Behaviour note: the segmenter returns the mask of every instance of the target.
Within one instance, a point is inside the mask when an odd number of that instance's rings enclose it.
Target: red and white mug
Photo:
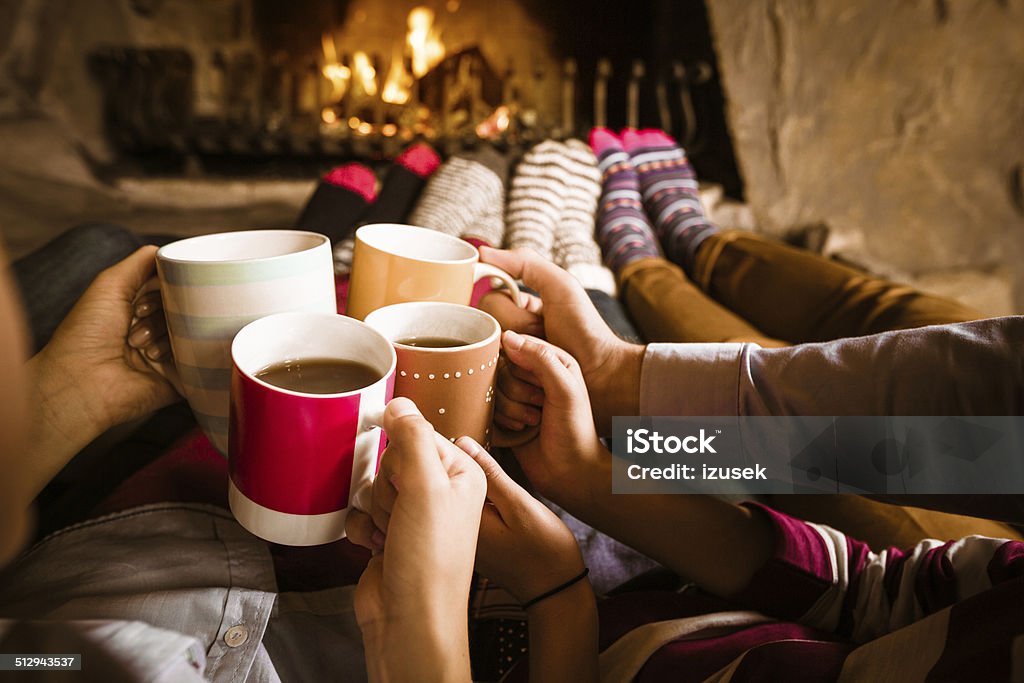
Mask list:
[[[330,313],[282,313],[262,318],[243,327],[233,339],[229,426],[229,503],[234,516],[246,529],[266,540],[285,545],[304,546],[328,543],[344,537],[345,519],[357,493],[373,480],[386,439],[380,426],[384,409],[394,392],[396,355],[388,339],[358,320]],[[369,386],[338,394],[301,393],[272,385],[255,376],[262,370],[281,361],[312,358],[356,361],[371,367],[380,377]]]

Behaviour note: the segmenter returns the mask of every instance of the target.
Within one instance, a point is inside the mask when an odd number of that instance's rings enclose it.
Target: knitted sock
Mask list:
[[[401,223],[406,221],[428,179],[437,169],[440,164],[440,159],[436,151],[424,143],[415,143],[404,150],[392,163],[386,173],[381,191],[376,201],[362,217],[360,223]]]
[[[623,145],[637,171],[645,207],[654,224],[655,229],[667,258],[683,267],[691,275],[697,249],[704,240],[719,229],[705,217],[700,200],[696,175],[684,152],[671,137],[659,130],[625,130],[622,135]]]
[[[601,177],[596,158],[588,145],[579,140],[571,139],[563,144],[565,153],[563,159],[555,165],[561,170],[562,192],[565,199],[563,209],[555,232],[553,246],[553,261],[575,277],[585,288],[615,294],[615,277],[601,262],[601,252],[595,240],[595,215],[601,190]]]
[[[419,198],[409,218],[410,223],[460,237],[469,232],[482,232],[487,234],[477,236],[486,239],[494,239],[494,229],[481,229],[477,224],[481,217],[501,206],[504,200],[504,184],[501,176],[480,160],[482,156],[459,155],[449,159],[431,177]],[[500,243],[500,233],[497,237]]]
[[[329,237],[335,244],[351,236],[357,224],[369,205],[373,203],[377,195],[376,186],[376,178],[372,170],[363,164],[349,163],[335,168],[323,177],[301,213],[296,224],[297,228],[321,233]]]
[[[563,164],[566,156],[566,148],[562,143],[549,139],[538,144],[528,151],[517,166],[511,185],[506,213],[507,230],[506,243],[507,248],[530,248],[548,260],[552,260],[555,231],[565,206],[565,198],[559,177],[558,165]]]
[[[590,143],[599,161],[598,166],[602,176],[602,193],[597,213],[596,234],[606,263],[617,274],[627,265],[635,260],[661,256],[656,235],[643,209],[638,176],[619,140],[610,130],[603,128],[594,128],[590,135]]]

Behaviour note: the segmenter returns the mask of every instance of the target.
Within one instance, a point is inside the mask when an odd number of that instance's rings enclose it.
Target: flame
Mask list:
[[[432,10],[422,6],[413,8],[410,12],[407,19],[408,31],[406,42],[412,57],[412,70],[415,77],[420,78],[441,61],[445,55],[445,48],[438,31],[432,27],[435,16]]]
[[[351,70],[338,61],[333,34],[324,32],[321,39],[324,56],[324,64],[321,70],[322,75],[331,82],[332,90],[331,99],[338,102],[343,98],[348,87],[351,76]]]
[[[362,89],[365,94],[372,97],[377,94],[376,72],[367,54],[361,50],[353,54],[352,67],[353,76]]]
[[[407,103],[411,95],[411,88],[413,81],[412,76],[407,73],[400,55],[396,55],[392,60],[388,75],[382,89],[381,100],[392,104],[401,105]]]
[[[482,121],[477,125],[476,130],[478,137],[486,139],[499,137],[501,133],[505,132],[509,127],[511,119],[509,107],[505,105],[500,105],[488,118]]]

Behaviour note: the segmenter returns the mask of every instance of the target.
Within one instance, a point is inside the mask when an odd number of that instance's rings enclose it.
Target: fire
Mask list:
[[[439,63],[445,57],[445,48],[438,31],[433,26],[435,16],[432,10],[422,6],[411,9],[407,19],[408,31],[406,42],[412,58],[412,67],[413,75],[417,78],[424,76],[428,71]]]
[[[332,89],[331,98],[335,101],[340,101],[346,93],[351,76],[351,70],[338,61],[333,34],[324,32],[321,39],[324,56],[324,63],[321,72],[325,78],[331,82]]]
[[[393,57],[387,78],[382,89],[381,99],[386,102],[398,105],[406,104],[410,98],[413,78],[405,68],[400,54]]]
[[[508,128],[511,121],[511,117],[509,107],[505,105],[500,105],[489,117],[477,125],[476,130],[478,137],[486,139],[499,137],[501,133],[505,132]]]
[[[372,64],[368,55],[362,51],[358,51],[353,54],[352,67],[353,76],[366,95],[371,97],[376,95],[377,91],[376,75],[376,71]]]

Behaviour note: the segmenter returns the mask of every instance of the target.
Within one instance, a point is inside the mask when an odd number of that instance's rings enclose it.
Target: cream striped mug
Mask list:
[[[198,422],[215,447],[226,456],[228,449],[229,394],[232,363],[230,349],[233,338],[242,327],[259,318],[282,312],[314,312],[337,313],[331,246],[328,237],[317,233],[288,230],[252,230],[213,234],[185,239],[165,245],[157,252],[157,268],[173,356],[183,392]]]

